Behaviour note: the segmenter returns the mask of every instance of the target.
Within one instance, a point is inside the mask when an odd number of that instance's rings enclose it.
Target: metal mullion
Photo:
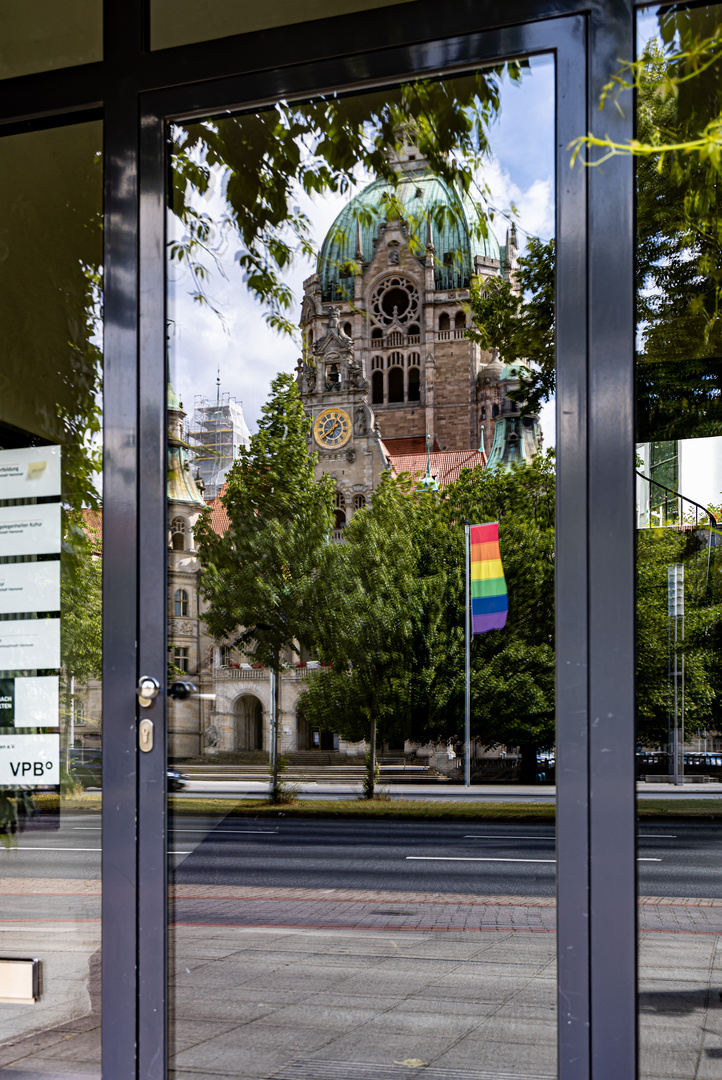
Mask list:
[[[136,902],[136,757],[136,668],[138,552],[136,544],[137,524],[138,430],[137,405],[137,282],[136,115],[132,100],[108,102],[104,131],[105,186],[104,231],[104,431],[103,559],[104,571],[103,640],[103,756],[102,853],[103,1001],[102,1024],[103,1065],[105,1080],[134,1080],[136,1068],[136,953],[137,931]]]
[[[637,1076],[636,923],[636,825],[634,691],[634,549],[635,545],[634,430],[634,366],[633,175],[631,159],[618,156],[589,171],[590,218],[589,308],[590,312],[589,381],[589,581],[590,839],[591,989],[592,1073],[596,1077],[630,1080]],[[625,114],[610,106],[600,113],[598,103],[603,86],[624,60],[633,58],[634,14],[629,0],[608,0],[592,15],[590,39],[590,86],[588,130],[622,143],[633,136],[633,106],[631,99]]]
[[[587,448],[587,175],[582,165],[570,169],[570,142],[586,130],[586,20],[578,18],[556,52],[556,379],[557,470],[556,484],[556,771],[558,1018],[559,1080],[588,1080],[590,1075],[589,896],[588,694],[587,586],[588,558],[585,508],[588,500]]]
[[[141,116],[140,221],[140,457],[143,464],[139,500],[139,515],[143,554],[140,568],[139,653],[142,671],[158,679],[162,690],[151,709],[140,713],[153,721],[155,742],[152,751],[139,755],[139,832],[138,933],[139,978],[138,1071],[143,1080],[164,1080],[167,1067],[168,918],[167,913],[168,866],[166,775],[167,760],[166,703],[167,662],[166,629],[167,589],[167,482],[165,238],[166,127],[159,116],[145,112]]]
[[[353,60],[379,49],[377,10],[371,10],[336,17],[306,21],[291,25],[168,48],[147,53],[140,62],[140,78],[147,91],[183,84],[230,77],[237,72],[272,72],[298,63],[302,60],[320,62],[332,57]],[[516,35],[522,25],[540,25],[541,21],[561,18],[585,13],[591,6],[589,0],[515,0],[512,13],[506,0],[489,0],[480,6],[475,0],[461,0],[445,9],[441,19],[437,0],[418,1],[383,8],[384,41],[399,45],[422,45],[440,40],[442,36],[480,32],[495,33],[508,29]]]
[[[135,1080],[137,1073],[138,969],[138,852],[137,700],[135,691],[138,675],[138,582],[144,556],[138,510],[140,468],[138,400],[138,107],[132,72],[141,46],[143,0],[128,0],[123,5],[104,0],[104,168],[105,184],[104,233],[105,403],[106,413],[104,517],[104,563],[106,590],[104,597],[103,764],[103,944],[102,1057],[104,1080]]]

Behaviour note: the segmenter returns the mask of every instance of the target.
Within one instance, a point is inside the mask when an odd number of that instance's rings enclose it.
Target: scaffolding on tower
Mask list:
[[[203,481],[205,500],[216,498],[225,481],[227,474],[238,456],[241,446],[249,447],[250,433],[243,414],[242,404],[228,393],[221,393],[219,383],[215,401],[198,394],[194,401],[194,410],[187,437],[191,450],[191,462],[194,474]]]

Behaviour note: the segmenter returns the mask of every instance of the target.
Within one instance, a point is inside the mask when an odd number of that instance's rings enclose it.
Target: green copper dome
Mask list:
[[[361,231],[361,247],[364,263],[370,263],[374,253],[374,241],[378,236],[378,225],[388,217],[389,195],[394,194],[404,209],[404,218],[408,222],[412,253],[424,258],[426,253],[427,225],[430,218],[435,255],[435,287],[440,290],[468,288],[474,267],[474,257],[478,255],[502,262],[502,252],[491,227],[487,225],[488,237],[472,235],[477,215],[470,200],[462,196],[444,180],[426,169],[404,177],[395,189],[384,179],[375,180],[351,199],[338,216],[325,239],[319,255],[317,268],[321,280],[322,300],[329,301],[352,297],[353,264],[356,258],[358,223]],[[441,214],[439,208],[444,208],[443,224],[438,224]]]

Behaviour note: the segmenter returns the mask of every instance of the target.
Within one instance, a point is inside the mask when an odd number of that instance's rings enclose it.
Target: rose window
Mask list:
[[[384,326],[389,326],[395,322],[405,326],[409,321],[418,319],[418,309],[419,299],[417,287],[402,276],[394,276],[385,279],[376,287],[371,298],[371,313],[375,322]]]

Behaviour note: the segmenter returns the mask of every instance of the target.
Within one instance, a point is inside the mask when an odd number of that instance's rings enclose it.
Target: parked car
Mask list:
[[[100,788],[102,784],[102,749],[72,748],[70,752],[69,763],[69,770],[72,776],[85,788]],[[167,767],[167,791],[176,793],[186,787],[187,781],[184,775],[178,769]]]

